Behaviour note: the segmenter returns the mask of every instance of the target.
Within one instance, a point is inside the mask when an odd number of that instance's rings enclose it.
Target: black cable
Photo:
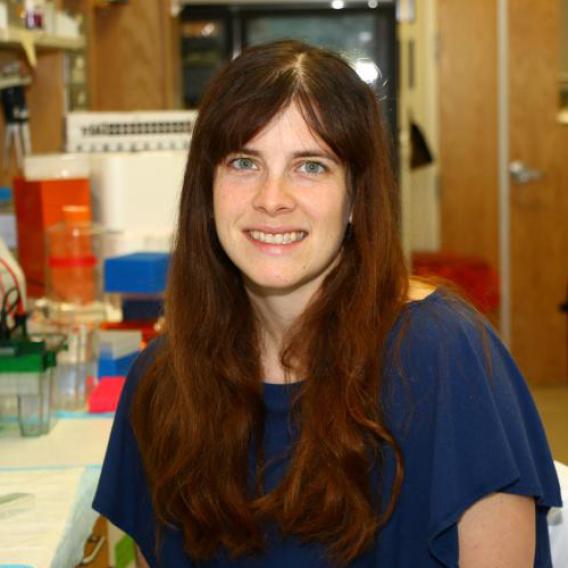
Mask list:
[[[17,306],[20,296],[17,286],[12,286],[7,289],[4,295],[2,303],[2,310],[10,312],[16,310]],[[12,304],[8,308],[7,303],[9,295],[14,292],[16,293],[16,300]]]
[[[20,300],[20,294],[18,289],[15,285],[6,290],[2,300],[2,306],[0,312],[0,339],[9,339],[12,333],[21,323],[16,317],[17,308]],[[8,303],[10,295],[14,293],[16,294],[16,299],[10,304]],[[10,326],[9,319],[10,315],[14,320],[14,324]]]

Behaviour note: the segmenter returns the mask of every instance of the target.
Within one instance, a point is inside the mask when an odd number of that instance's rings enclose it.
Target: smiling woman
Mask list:
[[[399,242],[395,182],[391,168],[390,148],[374,93],[338,55],[290,40],[245,50],[212,81],[204,97],[193,136],[179,210],[179,224],[169,275],[164,336],[149,346],[129,374],[114,425],[94,507],[133,537],[149,565],[181,568],[194,566],[295,568],[362,567],[504,567],[551,566],[545,513],[560,501],[558,483],[543,430],[522,376],[495,334],[473,310],[447,292],[409,280]]]
[[[216,167],[213,188],[215,224],[218,237],[225,252],[241,273],[249,295],[264,298],[277,291],[281,297],[285,294],[289,305],[288,314],[295,310],[294,318],[301,313],[339,257],[351,209],[347,180],[346,168],[322,139],[310,130],[297,104],[291,104],[278,113],[266,127],[247,143],[246,148],[237,157],[231,155]]]

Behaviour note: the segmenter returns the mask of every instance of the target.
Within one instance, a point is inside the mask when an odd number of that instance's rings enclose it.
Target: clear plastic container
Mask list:
[[[87,400],[91,392],[96,386],[97,381],[96,376],[99,349],[98,344],[98,324],[88,323],[56,322],[48,318],[48,308],[46,300],[43,299],[32,303],[28,325],[29,334],[39,337],[50,337],[57,346],[57,365],[53,370],[52,406],[55,410],[72,411],[85,409]]]
[[[22,436],[36,436],[48,433],[51,427],[52,421],[53,372],[53,367],[41,373],[28,378],[28,382],[32,383],[35,387],[33,392],[29,394],[20,394],[18,397],[18,415],[20,430]],[[22,383],[25,374],[20,375],[20,383]]]
[[[74,325],[70,324],[60,329],[66,336],[67,348],[58,354],[58,364],[54,371],[53,404],[57,410],[81,410],[85,408],[87,400],[96,383],[98,351],[97,331],[91,324],[79,323]]]
[[[47,232],[47,245],[46,292],[50,313],[50,319],[57,322],[74,324],[80,322],[95,323],[104,319],[104,310],[102,287],[102,258],[104,243],[104,229],[90,222],[90,210],[84,206],[64,206],[63,211],[63,222],[49,228]]]
[[[46,287],[48,319],[58,332],[66,336],[67,349],[59,353],[57,367],[54,374],[54,408],[65,410],[78,410],[84,407],[96,377],[96,365],[98,354],[96,331],[98,324],[105,319],[106,310],[102,290],[102,258],[104,246],[104,230],[90,221],[90,209],[84,206],[64,206],[63,211],[63,222],[49,228],[47,232],[47,250]]]
[[[3,424],[17,418],[22,436],[35,436],[47,433],[53,425],[54,419],[52,412],[53,382],[53,371],[56,361],[55,352],[49,349],[44,342],[14,341],[7,340],[0,343],[0,394],[2,414],[0,420]],[[13,408],[17,400],[17,415],[5,413]]]

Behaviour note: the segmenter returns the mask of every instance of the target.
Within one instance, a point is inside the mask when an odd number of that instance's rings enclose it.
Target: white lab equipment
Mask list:
[[[104,113],[90,112],[69,113],[66,118],[66,154],[40,155],[26,157],[24,167],[26,178],[86,176],[90,178],[93,221],[106,229],[105,257],[140,251],[165,252],[170,250],[171,240],[176,223],[176,211],[183,180],[191,134],[197,115],[196,111],[161,111],[157,112]]]
[[[139,251],[169,251],[171,238],[176,224],[176,213],[187,157],[187,150],[170,151],[99,153],[90,155],[92,208],[94,219],[108,231],[107,246],[107,256]]]
[[[91,153],[133,151],[176,150],[187,150],[197,115],[197,110],[183,111],[106,112],[71,112],[66,115],[66,152]]]
[[[88,153],[89,157],[93,216],[95,221],[108,230],[107,256],[139,251],[169,251],[176,220],[176,211],[184,174],[188,150],[197,112],[193,111],[179,111],[114,112],[110,113],[90,112],[69,113],[66,118],[66,147],[68,152]]]

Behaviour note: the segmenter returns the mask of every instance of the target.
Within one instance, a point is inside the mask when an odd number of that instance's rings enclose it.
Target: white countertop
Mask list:
[[[17,565],[34,568],[60,568],[66,566],[73,566],[82,559],[84,541],[89,535],[97,514],[91,509],[91,505],[112,424],[112,417],[107,416],[76,415],[70,418],[60,418],[49,434],[34,438],[22,438],[16,426],[0,430],[0,496],[11,493],[30,493],[21,511],[3,517],[0,510],[0,567]]]
[[[113,418],[109,415],[91,415],[78,413],[67,415],[79,417],[60,418],[49,433],[42,436],[25,438],[20,436],[16,427],[0,430],[0,470],[12,468],[22,469],[27,468],[55,468],[100,465],[103,460]]]

